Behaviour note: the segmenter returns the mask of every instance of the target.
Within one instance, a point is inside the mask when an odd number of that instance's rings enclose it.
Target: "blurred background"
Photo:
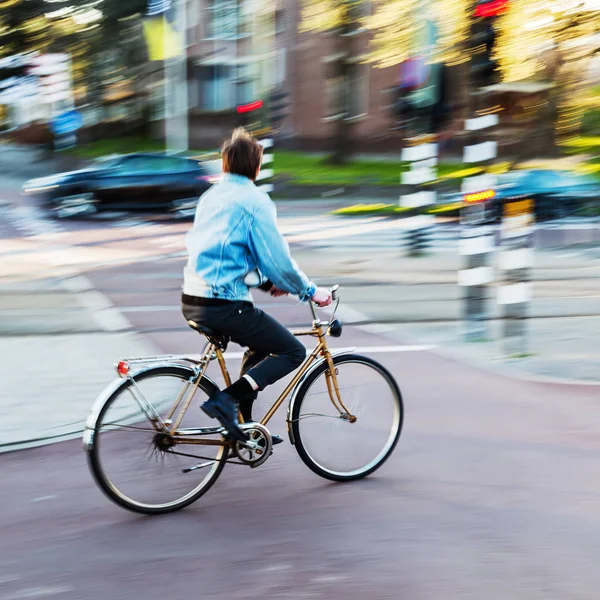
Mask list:
[[[600,0],[0,0],[0,446],[1,526],[6,543],[0,553],[0,598],[155,598],[200,592],[206,598],[458,598],[596,598],[600,579],[595,563],[600,532],[598,482],[600,347]],[[79,445],[83,426],[97,394],[115,377],[113,362],[132,356],[200,352],[200,341],[183,320],[179,307],[185,242],[199,196],[221,179],[220,145],[236,126],[245,126],[265,145],[260,186],[276,200],[280,226],[300,266],[320,285],[340,284],[344,336],[332,344],[376,354],[400,383],[408,415],[399,449],[376,477],[346,488],[332,487],[308,474],[287,443],[259,471],[231,473],[209,496],[171,520],[139,520],[110,505],[93,485]],[[308,325],[311,312],[291,300],[255,295],[257,303],[290,327]],[[264,393],[258,402],[266,409],[277,390]],[[280,414],[273,427],[282,433],[285,421]]]

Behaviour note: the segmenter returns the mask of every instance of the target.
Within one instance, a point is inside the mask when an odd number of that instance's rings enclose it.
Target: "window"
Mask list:
[[[160,156],[151,158],[154,162],[153,169],[158,173],[179,173],[199,170],[198,164],[196,162],[186,159],[173,156]]]
[[[276,59],[276,66],[275,81],[276,85],[280,86],[284,84],[286,80],[286,67],[287,55],[286,48],[281,48],[277,50]]]
[[[275,13],[275,27],[276,35],[283,35],[286,31],[286,16],[283,10],[277,9]]]
[[[368,114],[369,100],[368,70],[369,66],[365,64],[356,63],[348,65],[348,76],[345,78],[341,77],[329,78],[326,83],[326,119],[333,119],[343,114],[347,118],[356,118]]]
[[[196,0],[191,1],[193,2],[187,2],[187,45],[189,46],[194,44],[198,41],[197,35],[200,22],[200,13],[199,2]]]
[[[216,39],[235,40],[249,35],[249,31],[250,21],[243,14],[238,0],[208,0],[206,8],[206,20],[205,39]]]
[[[368,73],[369,65],[357,63],[350,65],[350,69],[348,85],[349,95],[347,108],[349,117],[356,117],[368,114],[369,102],[369,90]]]
[[[233,78],[233,68],[226,65],[217,65],[213,66],[204,66],[199,69],[199,79],[201,94],[201,106],[203,110],[214,111],[226,110],[235,107],[235,84]]]
[[[154,173],[156,170],[156,165],[154,157],[140,156],[133,156],[122,160],[117,166],[117,170],[124,175],[137,175]]]

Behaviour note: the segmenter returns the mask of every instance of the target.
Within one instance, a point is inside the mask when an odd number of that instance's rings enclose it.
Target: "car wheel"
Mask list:
[[[97,200],[91,192],[81,192],[79,193],[72,193],[68,195],[55,198],[53,202],[53,216],[58,219],[73,218],[85,216],[89,216],[97,212]]]
[[[170,210],[174,219],[179,220],[189,220],[194,218],[195,213],[198,202],[198,197],[179,199],[172,201]]]

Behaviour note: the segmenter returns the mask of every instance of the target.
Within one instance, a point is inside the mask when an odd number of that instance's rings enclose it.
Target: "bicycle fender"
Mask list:
[[[326,361],[326,358],[321,357],[309,368],[293,389],[287,412],[286,424],[291,445],[295,445],[295,441],[293,435],[291,425],[291,416],[298,393],[304,383],[308,377]],[[338,351],[329,351],[333,359],[340,356],[353,354],[356,348],[348,348]]]
[[[92,445],[96,423],[99,417],[100,411],[109,397],[115,393],[119,388],[126,384],[127,380],[119,377],[114,380],[104,388],[97,397],[86,420],[83,435],[83,447],[84,451],[89,451]]]
[[[83,447],[84,451],[89,451],[92,445],[97,421],[101,410],[107,400],[123,386],[127,384],[129,377],[122,378],[118,377],[105,387],[97,397],[86,420],[83,435]],[[156,368],[156,364],[136,372],[131,376],[135,378],[143,374]],[[170,367],[187,368],[193,373],[192,368],[176,363],[165,363],[160,365],[162,367]],[[202,376],[218,389],[218,387],[208,376]]]

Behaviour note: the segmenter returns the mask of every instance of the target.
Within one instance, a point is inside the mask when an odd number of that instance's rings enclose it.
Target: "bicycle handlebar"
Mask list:
[[[339,303],[339,297],[338,293],[340,286],[336,284],[328,291],[331,293],[333,303],[336,302],[330,321],[332,321],[335,317]],[[310,301],[310,306],[313,317],[315,322],[321,323],[316,311],[317,306],[315,302]],[[330,323],[324,322],[323,325],[327,325]]]
[[[330,290],[330,291],[332,298],[333,302],[334,301],[338,300],[338,296],[337,291],[338,293],[339,289],[340,286],[336,284]]]

